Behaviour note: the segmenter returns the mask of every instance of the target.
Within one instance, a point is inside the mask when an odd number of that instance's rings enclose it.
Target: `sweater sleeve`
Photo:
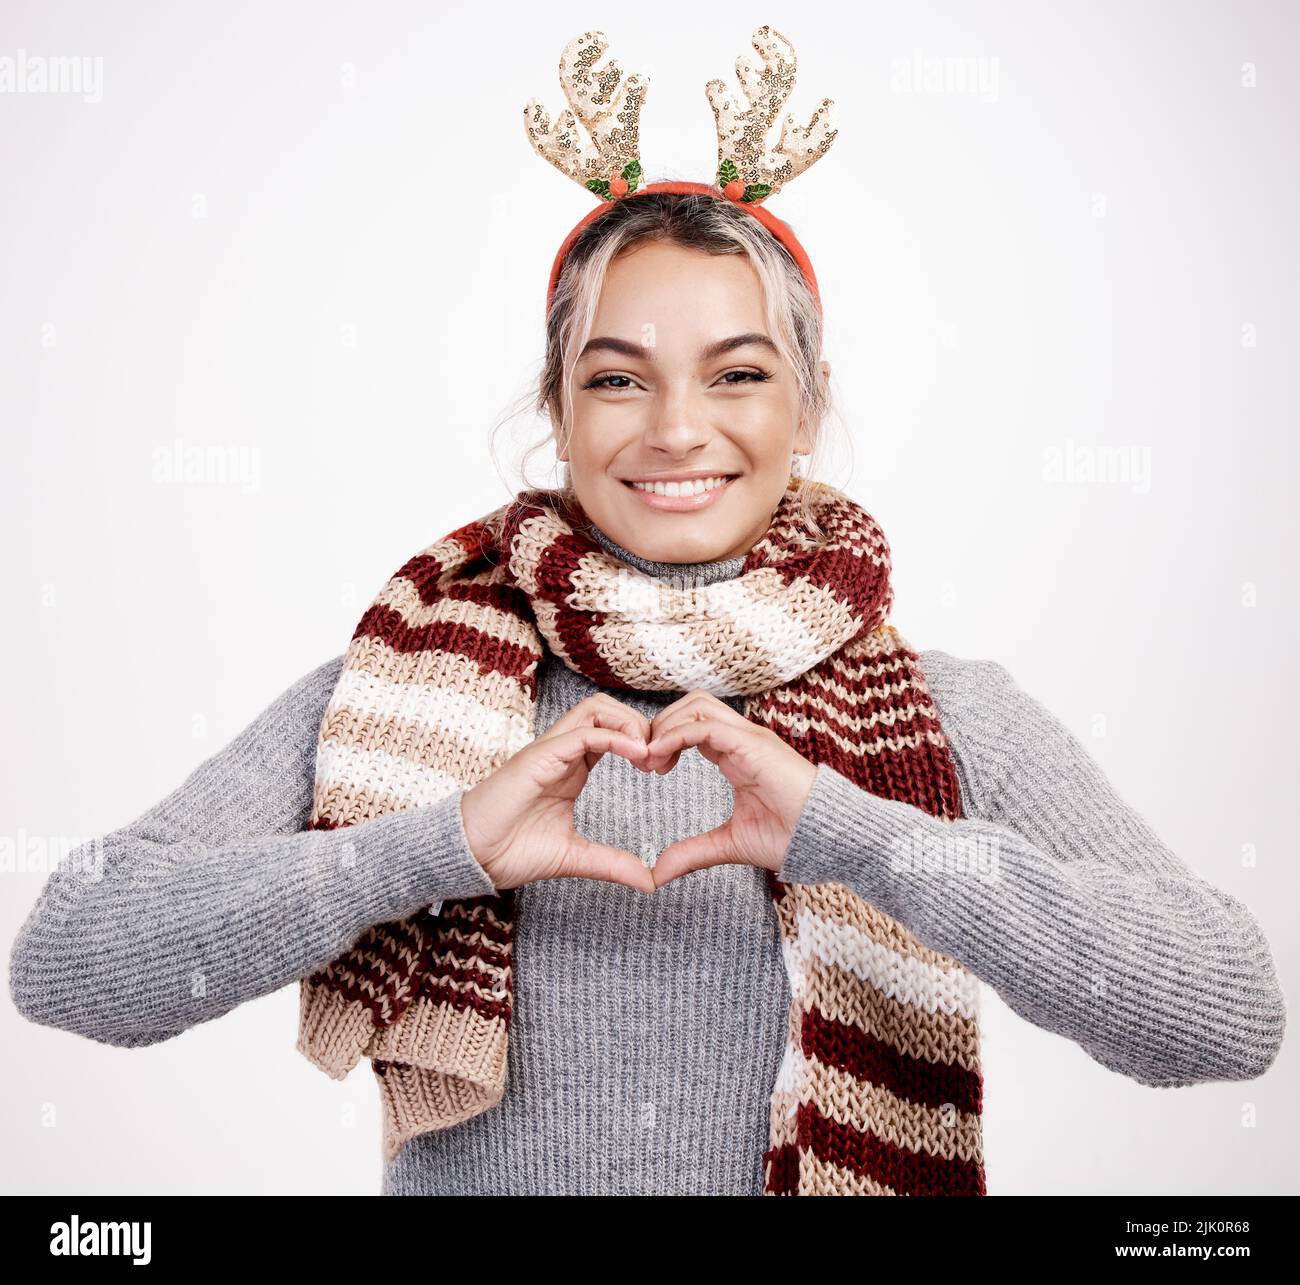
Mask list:
[[[834,769],[821,764],[777,877],[786,882],[840,882],[906,926],[922,943],[951,956],[996,991],[1018,1015],[1076,1042],[1098,1063],[1151,1087],[1259,1077],[1273,1064],[1283,1039],[1287,1009],[1270,949],[1259,922],[1242,902],[1194,874],[1119,795],[1077,738],[995,662],[963,660],[932,650],[919,658],[956,761],[965,816],[943,821],[911,805],[871,795]]]
[[[467,846],[457,793],[434,805],[331,831],[303,830],[311,814],[317,732],[343,662],[341,656],[309,673],[284,692],[227,746],[196,768],[180,787],[131,824],[72,849],[50,875],[11,948],[9,987],[16,1007],[30,1020],[125,1048],[157,1043],[311,973],[349,948],[370,925],[396,920],[440,901],[492,894],[494,886]]]

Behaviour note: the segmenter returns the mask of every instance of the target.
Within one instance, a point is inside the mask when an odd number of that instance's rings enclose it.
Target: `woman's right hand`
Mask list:
[[[619,883],[647,892],[656,891],[652,872],[634,853],[587,840],[573,826],[573,806],[592,768],[605,752],[617,753],[639,767],[645,762],[650,721],[607,693],[598,693],[575,705],[540,735],[461,796],[461,814],[470,850],[499,891],[549,877],[578,876]]]

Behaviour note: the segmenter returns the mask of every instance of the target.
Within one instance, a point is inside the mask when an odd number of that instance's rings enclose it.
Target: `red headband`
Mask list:
[[[810,260],[789,225],[758,204],[739,200],[732,202],[758,219],[790,253],[807,282],[819,311],[821,307],[820,293]],[[557,253],[551,270],[546,301],[546,311],[548,316],[567,253],[584,228],[615,204],[615,200],[606,200],[588,212],[570,232]],[[728,199],[718,187],[695,182],[681,181],[661,181],[641,187],[617,200],[631,200],[644,193],[660,192],[705,194],[718,199]]]

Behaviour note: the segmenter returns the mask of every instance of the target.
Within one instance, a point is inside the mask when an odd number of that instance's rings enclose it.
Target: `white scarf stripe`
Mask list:
[[[831,651],[798,615],[750,592],[742,577],[716,584],[721,604],[738,627],[752,638],[755,646],[770,655],[780,683],[789,682],[819,663]]]
[[[795,1116],[798,1106],[798,1094],[800,1086],[805,1082],[807,1074],[807,1062],[802,1050],[787,1040],[774,1085],[774,1094],[787,1096],[792,1099],[786,1118]]]
[[[322,786],[341,785],[390,796],[410,807],[429,806],[466,787],[453,777],[436,769],[379,750],[365,750],[322,739],[317,749],[317,780]]]
[[[909,778],[895,793],[948,815],[953,765],[916,658],[886,620],[892,601],[888,544],[868,514],[832,488],[810,482],[816,513],[831,541],[815,546],[805,539],[792,488],[755,553],[752,573],[681,590],[596,547],[557,509],[530,494],[522,512],[509,503],[428,548],[442,565],[396,572],[372,605],[393,608],[408,625],[458,621],[467,627],[443,648],[417,634],[402,652],[367,627],[354,634],[317,738],[312,824],[336,825],[455,801],[485,767],[525,748],[534,738],[539,693],[514,661],[549,654],[581,674],[594,667],[587,639],[605,662],[598,669],[637,690],[762,696],[755,720],[795,744],[812,735],[813,754],[847,757],[855,780],[874,781],[875,754]],[[897,1189],[984,1190],[978,1100],[957,1138],[940,1114],[882,1086],[867,1065],[848,1070],[834,1051],[802,1047],[816,1021],[849,1023],[866,1047],[874,1040],[915,1061],[919,1074],[943,1065],[978,1071],[979,982],[964,968],[843,887],[826,894],[770,880],[790,1001],[769,1116],[772,1191],[894,1194],[879,1174],[813,1154],[796,1126],[804,1108],[905,1150],[967,1164],[902,1175]],[[434,903],[435,925],[420,916],[379,926],[301,986],[299,1049],[332,1075],[370,1055],[384,1080],[384,1160],[392,1161],[409,1138],[458,1123],[489,1108],[505,1094],[507,1034],[514,1006],[500,1007],[501,987],[460,980],[489,924],[499,931],[499,982],[509,990],[518,935],[513,903],[478,897]],[[448,1090],[451,1081],[474,1087],[473,1095]],[[401,1073],[385,1076],[381,1058]]]
[[[490,708],[472,695],[438,685],[396,682],[362,670],[345,670],[340,674],[330,708],[343,707],[365,714],[451,729],[488,755],[504,750],[508,758],[533,739],[532,721],[527,715]]]
[[[634,637],[653,663],[670,681],[672,688],[687,691],[701,689],[715,695],[732,694],[733,682],[713,668],[690,638],[679,626],[640,621],[633,625]]]
[[[970,972],[949,970],[911,956],[905,956],[877,942],[852,926],[826,920],[804,908],[798,915],[799,942],[804,950],[867,981],[886,995],[931,1013],[957,1014],[973,1020],[978,1016],[979,982]]]

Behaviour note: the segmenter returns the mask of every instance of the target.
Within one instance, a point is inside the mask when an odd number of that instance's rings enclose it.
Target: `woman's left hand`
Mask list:
[[[659,712],[651,723],[648,759],[639,766],[662,774],[672,770],[682,750],[694,746],[721,771],[733,788],[734,804],[732,817],[720,826],[669,845],[659,856],[653,871],[656,887],[692,870],[725,863],[752,865],[778,871],[816,776],[816,767],[773,731],[750,720],[708,692],[692,691]]]

